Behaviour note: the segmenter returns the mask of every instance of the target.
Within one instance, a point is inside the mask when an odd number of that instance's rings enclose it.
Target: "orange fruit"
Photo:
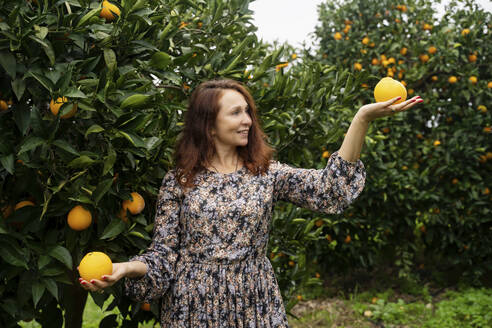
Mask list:
[[[323,224],[324,223],[323,220],[320,219],[316,221],[315,224],[317,227],[321,227]]]
[[[492,152],[487,152],[485,156],[487,159],[492,159]]]
[[[473,54],[470,54],[468,57],[469,62],[476,62],[477,58],[477,56]]]
[[[462,36],[465,36],[469,34],[470,32],[470,30],[468,29],[463,29],[461,33]]]
[[[437,52],[437,48],[433,46],[431,46],[430,48],[429,46],[428,52],[431,54],[435,54]]]
[[[390,128],[386,127],[385,126],[382,130],[382,132],[386,134],[390,132]]]
[[[337,40],[341,40],[342,38],[342,37],[341,33],[337,32],[334,34],[334,39]]]
[[[457,82],[457,77],[455,76],[451,76],[448,78],[448,82],[452,84],[453,84]]]
[[[407,96],[407,92],[405,86],[401,83],[395,80],[390,77],[385,77],[380,80],[375,87],[374,91],[374,95],[376,102],[381,102],[386,101],[399,96],[402,98],[394,103],[396,104],[400,103],[406,100]]]
[[[60,97],[55,101],[52,99],[50,103],[50,109],[53,115],[57,116],[61,107],[66,103],[69,101],[66,97]],[[59,117],[62,119],[65,119],[73,117],[77,111],[77,104],[74,104],[71,110],[67,113]]]
[[[328,151],[324,151],[322,155],[323,158],[329,158],[330,156],[330,152]]]
[[[492,132],[492,128],[489,126],[487,126],[483,128],[483,131],[487,133],[488,133]]]
[[[292,267],[295,266],[295,262],[291,260],[291,261],[288,262],[288,265]]]
[[[141,213],[145,206],[145,202],[143,198],[140,194],[136,192],[132,192],[131,195],[133,199],[133,200],[127,199],[129,200],[124,200],[122,204],[122,207],[124,211],[129,210],[131,214],[135,215]]]
[[[438,146],[442,143],[438,140],[435,140],[433,144],[434,146]]]
[[[149,303],[144,303],[141,305],[141,309],[144,311],[150,311],[150,307],[151,308]]]
[[[347,235],[344,241],[346,244],[350,243],[351,241],[351,236],[349,235]]]
[[[92,221],[92,216],[91,212],[79,204],[71,209],[67,216],[67,222],[69,226],[72,230],[79,231],[85,230],[91,225]]]
[[[0,100],[0,111],[4,111],[8,110],[8,105],[6,101],[4,100]]]
[[[121,12],[119,8],[115,5],[105,0],[102,4],[102,8],[100,13],[100,17],[105,18],[106,22],[110,22],[114,20],[116,16],[120,16]]]
[[[400,54],[404,56],[405,55],[407,54],[408,49],[405,47],[404,47],[400,50]]]
[[[432,30],[433,26],[429,24],[425,23],[423,27],[423,30]]]
[[[371,65],[378,65],[379,64],[379,60],[377,58],[373,58],[371,63],[373,64]]]
[[[421,54],[419,57],[420,61],[424,63],[425,63],[429,60],[429,56],[426,54]]]
[[[122,208],[117,215],[117,217],[118,217],[125,222],[128,222],[128,218],[126,210],[123,208]]]
[[[12,213],[14,209],[13,209],[12,205],[9,204],[4,206],[1,209],[2,215],[4,219],[8,218]]]
[[[454,185],[458,184],[459,180],[457,178],[453,178],[452,180],[452,184],[456,184]]]
[[[436,82],[434,81],[438,81],[438,77],[434,75],[435,76],[432,76],[431,80],[432,78],[432,81]]]
[[[26,206],[35,206],[35,204],[31,201],[25,200],[27,201],[22,201],[17,203],[14,208],[14,211]]]
[[[198,22],[197,25],[198,28],[200,28],[204,25],[203,24],[202,22]]]
[[[490,194],[490,190],[487,186],[483,191],[483,194],[486,195]]]
[[[362,44],[366,45],[369,44],[370,40],[368,37],[364,37],[362,40]]]
[[[109,256],[102,252],[90,252],[85,255],[80,262],[78,270],[81,277],[85,280],[90,282],[93,279],[102,280],[102,276],[107,275],[111,275],[113,271],[112,261]]]
[[[355,63],[354,65],[354,69],[359,70],[359,71],[362,70],[362,65],[359,63]]]
[[[492,81],[490,82],[488,82],[487,86],[489,89],[492,88]]]
[[[475,76],[471,76],[470,75],[469,80],[472,84],[476,84],[477,82],[477,77]]]
[[[297,300],[300,301],[303,299],[302,295],[297,295]]]

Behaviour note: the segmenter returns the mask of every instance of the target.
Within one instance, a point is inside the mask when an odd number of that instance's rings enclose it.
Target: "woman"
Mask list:
[[[273,149],[266,144],[265,135],[260,128],[254,101],[243,85],[233,80],[216,80],[203,83],[193,92],[185,120],[185,128],[177,146],[175,157],[176,167],[165,175],[158,197],[153,240],[147,251],[125,263],[114,263],[113,274],[92,282],[80,281],[87,290],[100,291],[125,277],[125,291],[132,298],[145,303],[162,296],[161,327],[289,327],[284,306],[272,266],[266,255],[272,211],[277,201],[284,200],[320,213],[341,213],[363,190],[365,179],[365,169],[359,157],[369,121],[405,110],[422,101],[418,96],[397,105],[393,105],[398,99],[363,106],[354,117],[340,149],[329,158],[326,168],[320,170],[296,168],[272,160]]]

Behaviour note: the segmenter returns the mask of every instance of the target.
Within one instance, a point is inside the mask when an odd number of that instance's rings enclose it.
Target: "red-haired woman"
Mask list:
[[[375,119],[408,109],[422,100],[416,97],[397,105],[392,104],[399,99],[362,106],[349,127],[341,148],[329,158],[326,168],[321,170],[297,168],[272,160],[273,149],[266,144],[266,137],[259,124],[255,104],[250,94],[242,84],[231,80],[214,80],[200,84],[192,94],[185,120],[184,130],[177,144],[175,156],[175,167],[165,175],[159,192],[152,244],[146,251],[124,263],[115,263],[113,274],[93,283],[85,282],[84,287],[93,291],[102,290],[124,277],[126,293],[133,299],[144,302],[163,297],[161,312],[161,326],[174,328],[193,327],[289,327],[280,291],[270,262],[266,255],[272,211],[277,201],[287,201],[319,213],[341,213],[363,190],[365,179],[365,170],[359,156],[369,122]]]

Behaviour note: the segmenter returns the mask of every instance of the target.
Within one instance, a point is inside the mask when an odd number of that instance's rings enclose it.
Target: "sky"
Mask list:
[[[258,27],[257,36],[268,42],[272,42],[275,40],[282,42],[286,41],[294,47],[301,47],[304,40],[309,48],[313,43],[313,37],[308,34],[314,32],[314,28],[318,24],[317,7],[323,1],[319,0],[256,0],[251,3],[249,8],[254,11],[254,23]],[[476,0],[485,10],[492,12],[492,0]],[[436,9],[441,16],[444,11],[444,7],[449,1],[443,0],[441,4],[436,4]]]

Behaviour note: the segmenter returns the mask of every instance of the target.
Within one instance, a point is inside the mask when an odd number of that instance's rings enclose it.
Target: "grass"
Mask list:
[[[288,316],[290,328],[338,327],[369,328],[382,326],[397,327],[449,328],[460,327],[465,328],[492,327],[492,289],[480,288],[447,289],[432,295],[425,286],[421,286],[419,291],[414,289],[411,294],[398,292],[393,289],[387,289],[383,291],[369,290],[360,293],[354,292],[349,294],[326,298],[320,297],[320,291],[310,291],[319,296],[314,299],[299,302],[291,311],[298,319]],[[102,311],[89,296],[84,313],[83,328],[97,328],[102,318],[110,314],[117,314],[119,324],[123,320],[117,309],[110,311]],[[27,323],[21,322],[19,326],[29,328],[42,327],[34,322]],[[150,322],[139,326],[145,328],[160,327],[159,323]],[[112,296],[104,303],[104,309],[111,303]]]

